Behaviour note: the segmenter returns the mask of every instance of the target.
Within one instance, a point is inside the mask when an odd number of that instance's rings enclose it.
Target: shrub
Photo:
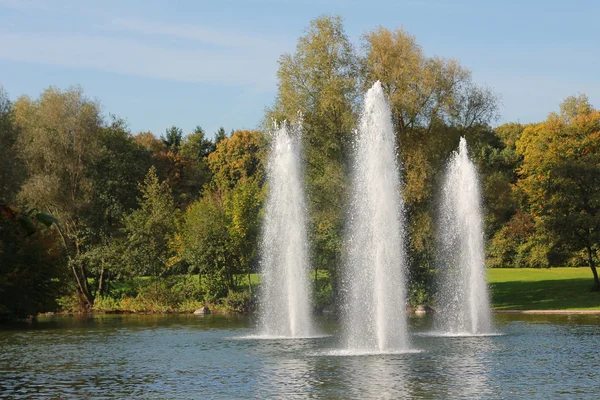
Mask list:
[[[93,309],[96,312],[116,312],[121,311],[121,306],[120,301],[111,297],[105,296],[100,296],[95,298]]]
[[[249,292],[230,292],[227,297],[222,300],[223,304],[228,312],[239,313],[246,313],[252,311],[253,307],[253,301],[252,297]]]

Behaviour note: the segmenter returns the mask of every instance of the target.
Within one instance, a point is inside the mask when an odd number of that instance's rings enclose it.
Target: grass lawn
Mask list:
[[[488,269],[487,274],[490,285],[493,308],[499,310],[571,310],[600,309],[600,292],[592,292],[593,278],[591,271],[588,267],[570,268],[564,268],[541,269],[523,268]]]

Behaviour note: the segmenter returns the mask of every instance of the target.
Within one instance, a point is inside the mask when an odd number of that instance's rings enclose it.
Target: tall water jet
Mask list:
[[[344,283],[345,290],[344,331],[348,348],[357,351],[400,351],[408,349],[409,345],[406,317],[406,298],[404,270],[406,265],[404,238],[403,202],[401,196],[401,185],[397,160],[397,149],[390,107],[379,80],[366,93],[363,112],[360,119],[355,145],[354,164],[352,174],[352,198],[348,235],[346,242],[346,257]]]
[[[267,180],[269,191],[266,204],[261,251],[261,265],[263,280],[261,291],[260,326],[261,334],[265,336],[284,337],[305,337],[313,333],[310,317],[310,306],[311,296],[309,274],[310,269],[307,236],[307,215],[301,164],[301,131],[300,124],[290,125],[284,122],[273,133],[267,170]]]
[[[438,283],[439,287],[438,311],[436,323],[438,329],[451,334],[486,334],[492,332],[488,293],[485,275],[484,252],[484,242],[482,226],[482,213],[480,187],[476,167],[469,158],[466,139],[461,138],[458,151],[453,153],[448,163],[442,191],[441,205],[439,217],[439,252],[440,266]]]

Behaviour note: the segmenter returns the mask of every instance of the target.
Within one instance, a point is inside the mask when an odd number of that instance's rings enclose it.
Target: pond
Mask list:
[[[42,398],[84,398],[88,399],[123,398],[165,399],[236,398],[342,398],[425,399],[522,398],[535,399],[576,398],[598,399],[600,360],[600,316],[579,315],[566,316],[496,315],[495,324],[501,335],[477,337],[439,337],[428,335],[431,324],[430,318],[412,317],[409,322],[413,347],[421,351],[402,354],[340,356],[337,323],[324,317],[316,320],[325,337],[297,340],[259,340],[251,337],[255,332],[255,318],[238,316],[148,315],[106,315],[90,317],[66,316],[43,317],[31,326],[4,327],[0,332],[0,397],[19,399]]]

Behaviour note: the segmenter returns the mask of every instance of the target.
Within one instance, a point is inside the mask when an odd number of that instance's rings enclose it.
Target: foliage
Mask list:
[[[262,164],[263,154],[265,147],[264,139],[261,132],[257,131],[253,131],[241,130],[236,132],[229,138],[221,140],[214,151],[208,157],[209,167],[213,175],[213,188],[222,193],[234,188],[238,181],[251,177],[258,182],[262,181],[264,173],[264,168]]]
[[[178,235],[178,240],[181,241],[180,252],[181,257],[190,267],[190,272],[199,273],[203,282],[203,290],[206,299],[211,301],[227,292],[229,288],[233,286],[233,279],[231,275],[233,266],[231,251],[231,244],[227,226],[227,219],[218,197],[208,191],[202,198],[190,206],[186,211]]]
[[[0,207],[0,319],[9,319],[20,318],[46,311],[53,311],[56,307],[56,299],[63,292],[66,273],[64,266],[62,250],[55,240],[55,233],[48,228],[37,226],[35,232],[26,231],[9,208]]]
[[[316,268],[331,270],[335,289],[337,285],[337,272],[340,266],[342,247],[343,212],[347,195],[347,168],[346,164],[351,146],[352,132],[356,122],[358,91],[358,62],[352,46],[345,32],[340,16],[322,16],[313,20],[303,36],[299,38],[295,53],[280,56],[278,75],[278,95],[274,106],[268,113],[266,120],[295,121],[301,113],[302,120],[306,169],[307,195],[309,202],[310,234],[314,252],[313,262]]]
[[[600,289],[600,283],[596,269],[600,239],[600,147],[600,111],[594,110],[581,99],[567,99],[561,106],[561,115],[551,114],[545,122],[527,127],[523,132],[516,144],[517,151],[523,156],[523,162],[519,171],[521,176],[518,185],[527,197],[528,209],[534,219],[539,221],[549,231],[556,242],[555,246],[571,252],[585,251],[588,265],[592,270],[597,288]]]
[[[149,170],[140,189],[142,195],[139,201],[139,208],[124,217],[124,232],[127,236],[123,256],[124,263],[130,273],[136,275],[151,275],[157,277],[166,273],[171,264],[172,251],[169,245],[175,233],[175,212],[173,200],[169,186],[165,182],[160,183],[153,165]]]
[[[66,285],[76,294],[59,297],[62,308],[77,310],[153,312],[192,310],[205,302],[238,311],[251,308],[259,254],[260,226],[266,189],[264,168],[267,157],[270,125],[264,132],[241,130],[227,134],[221,126],[211,141],[199,125],[188,135],[174,125],[159,138],[146,131],[133,136],[122,119],[102,116],[100,104],[87,98],[78,86],[63,91],[50,86],[36,100],[23,95],[13,104],[0,86],[0,201],[46,211],[60,219],[53,229],[38,229],[36,214],[0,221],[0,312],[16,315],[45,309]],[[348,197],[349,165],[362,92],[380,79],[389,99],[395,125],[408,231],[409,288],[411,304],[428,302],[436,268],[436,208],[446,160],[463,135],[480,174],[485,215],[485,234],[488,245],[488,267],[542,267],[587,262],[596,276],[600,194],[600,112],[594,109],[585,95],[570,96],[543,122],[526,125],[508,123],[491,129],[498,110],[498,98],[490,89],[474,84],[470,71],[456,60],[427,56],[414,36],[401,29],[378,28],[363,35],[360,52],[355,51],[338,16],[322,16],[313,20],[299,39],[294,53],[282,55],[279,61],[277,101],[267,111],[264,123],[301,120],[303,128],[303,162],[309,204],[311,259],[315,274],[314,307],[319,310],[339,299],[339,276],[343,255],[343,233]],[[185,279],[186,274],[196,273],[198,279]]]
[[[161,140],[165,145],[167,149],[175,153],[179,151],[182,140],[183,134],[183,130],[175,126],[171,126],[173,127],[167,129],[164,136],[161,136]]]
[[[24,178],[22,161],[17,151],[16,145],[18,134],[18,129],[15,125],[14,120],[14,114],[11,103],[8,98],[8,95],[0,84],[0,188],[0,201],[4,201],[8,203],[13,203]]]
[[[93,202],[93,183],[89,173],[89,167],[98,160],[100,153],[100,144],[99,139],[102,123],[99,104],[85,98],[81,88],[74,87],[64,91],[51,87],[42,93],[39,99],[33,100],[26,96],[21,96],[14,105],[15,123],[20,133],[17,146],[27,169],[27,178],[21,188],[19,196],[20,200],[29,206],[47,210],[60,220],[58,227],[62,243],[70,264],[77,290],[82,301],[90,308],[93,303],[93,296],[87,284],[88,273],[85,268],[74,261],[81,249],[81,237],[86,225],[86,216],[90,216],[90,206]]]
[[[223,304],[228,312],[239,313],[248,313],[254,309],[252,295],[248,292],[230,292],[223,300]]]

